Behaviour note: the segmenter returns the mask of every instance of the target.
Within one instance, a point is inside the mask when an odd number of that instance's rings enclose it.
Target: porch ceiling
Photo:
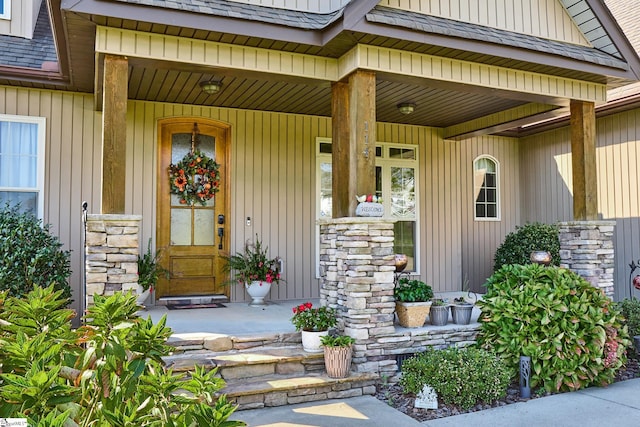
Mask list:
[[[331,83],[297,79],[280,75],[275,77],[264,73],[250,73],[233,70],[130,58],[128,99],[281,112],[329,117],[331,113]],[[532,63],[451,48],[349,31],[343,32],[324,45],[314,45],[223,33],[67,11],[63,11],[67,32],[68,52],[72,70],[70,89],[88,92],[100,91],[100,85],[95,85],[96,78],[100,79],[100,58],[94,55],[96,26],[114,27],[218,42],[336,58],[342,55],[356,44],[360,43],[440,56],[522,70],[614,85],[616,79],[588,72]],[[489,89],[479,90],[456,84],[441,85],[435,82],[397,78],[379,73],[376,86],[376,117],[377,121],[437,127],[448,127],[524,105],[535,100],[508,98]],[[199,82],[210,79],[220,80],[223,85],[220,93],[206,96],[200,89]],[[403,116],[396,107],[404,101],[416,104],[415,113]]]
[[[331,117],[331,88],[330,83],[288,80],[279,75],[277,79],[264,74],[252,73],[241,73],[231,70],[218,70],[214,73],[209,70],[180,70],[173,64],[134,60],[129,66],[129,99],[256,110]],[[440,127],[445,127],[524,104],[523,101],[500,98],[484,94],[459,91],[405,81],[391,81],[379,76],[376,86],[376,121]],[[218,94],[208,95],[202,92],[199,83],[207,80],[214,80],[222,82],[222,89]],[[406,102],[414,103],[416,107],[414,114],[404,115],[398,111],[397,105]]]

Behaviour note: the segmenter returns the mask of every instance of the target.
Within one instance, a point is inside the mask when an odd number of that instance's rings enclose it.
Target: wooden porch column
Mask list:
[[[104,58],[103,101],[102,168],[102,202],[101,213],[106,214],[123,214],[125,210],[125,181],[126,147],[126,121],[128,86],[128,58],[106,54]]]
[[[596,220],[598,216],[598,211],[596,155],[595,107],[593,102],[570,100],[570,115],[572,164],[574,220]]]
[[[355,195],[375,194],[375,144],[376,140],[375,127],[375,72],[357,70],[350,75],[347,82],[339,82],[332,85],[332,123],[333,129],[332,156],[332,174],[333,218],[354,217],[357,203]]]

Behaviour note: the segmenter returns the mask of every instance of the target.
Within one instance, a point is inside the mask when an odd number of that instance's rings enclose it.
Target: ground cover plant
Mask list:
[[[22,296],[37,286],[46,287],[53,283],[56,289],[62,290],[62,296],[70,299],[71,293],[67,278],[71,275],[70,264],[70,253],[61,249],[62,245],[56,236],[50,234],[48,226],[43,226],[40,220],[29,213],[21,212],[18,208],[5,205],[0,211],[0,291],[7,290],[11,296]]]
[[[523,226],[517,226],[515,231],[506,235],[504,242],[497,248],[494,258],[494,271],[498,271],[503,265],[512,264],[529,264],[531,251],[546,251],[550,252],[552,259],[551,265],[559,266],[560,260],[559,254],[560,246],[557,225],[551,225],[540,223],[528,223]]]
[[[575,273],[565,269],[530,264],[526,265],[505,265],[487,280],[487,293],[478,304],[483,312],[480,317],[481,329],[477,339],[481,347],[494,352],[505,360],[511,368],[517,369],[520,355],[531,356],[531,386],[552,392],[577,390],[591,385],[605,385],[614,381],[616,371],[626,362],[625,350],[629,343],[627,329],[622,323],[622,316],[616,306],[601,290],[594,287]]]
[[[198,368],[188,376],[165,370],[161,359],[171,348],[164,343],[171,333],[164,318],[156,324],[137,317],[136,295],[117,293],[109,297],[94,296],[95,305],[88,308],[86,325],[76,330],[71,328],[70,321],[75,316],[74,311],[64,308],[68,302],[59,290],[36,287],[23,298],[10,297],[6,291],[0,293],[0,418],[28,418],[29,425],[70,427],[79,426],[218,426],[223,427],[244,426],[244,422],[228,420],[236,407],[227,402],[224,395],[216,395],[225,383],[214,370],[207,372]]]
[[[461,348],[451,347],[441,350],[429,349],[407,360],[402,364],[400,384],[405,393],[419,394],[426,384],[432,387],[445,404],[459,405],[462,409],[467,409],[481,402],[491,403],[506,395],[507,389],[512,375],[504,362],[490,352],[482,349],[469,347]]]

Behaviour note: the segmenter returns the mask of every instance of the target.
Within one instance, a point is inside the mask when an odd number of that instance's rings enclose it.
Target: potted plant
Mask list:
[[[431,324],[437,326],[442,326],[448,324],[449,310],[449,304],[443,299],[436,298],[438,299],[433,299],[430,312],[430,316]]]
[[[308,352],[322,352],[321,343],[321,337],[327,335],[330,328],[336,326],[337,320],[335,309],[325,306],[314,308],[311,302],[306,302],[293,308],[293,316],[291,320],[297,331],[301,331],[303,349]]]
[[[455,298],[454,297],[453,304],[451,307],[453,323],[458,324],[466,325],[470,323],[474,303],[468,302],[463,296]]]
[[[325,335],[321,337],[321,344],[324,350],[324,360],[328,376],[332,378],[346,378],[349,374],[352,358],[352,347],[356,340],[351,337],[346,335],[335,334],[337,335]]]
[[[255,243],[245,242],[244,253],[238,253],[231,256],[226,256],[222,258],[226,261],[225,267],[225,271],[233,271],[234,276],[230,283],[236,283],[244,285],[247,292],[252,298],[250,306],[261,306],[265,304],[264,299],[269,292],[270,288],[273,283],[277,284],[282,281],[280,270],[280,259],[267,257],[268,247],[263,246],[257,235]]]
[[[164,275],[167,279],[169,276],[169,272],[159,265],[160,252],[159,248],[154,254],[151,250],[151,240],[149,238],[147,252],[143,255],[138,255],[137,259],[138,273],[138,294],[137,303],[142,305],[153,291],[157,283],[159,276]]]
[[[396,312],[400,325],[404,327],[418,327],[423,326],[430,310],[431,300],[433,293],[431,286],[422,281],[415,279],[410,279],[402,276],[399,280],[394,290],[394,296],[396,300]]]

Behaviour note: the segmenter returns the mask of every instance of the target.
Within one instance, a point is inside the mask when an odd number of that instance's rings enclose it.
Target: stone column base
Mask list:
[[[139,237],[139,232],[142,216],[136,215],[92,214],[87,216],[85,251],[86,255],[85,272],[86,287],[85,292],[87,306],[92,304],[94,294],[111,295],[116,292],[126,292],[130,290],[138,291],[138,276],[137,259],[140,252]]]
[[[560,266],[572,270],[596,287],[602,289],[605,294],[610,297],[614,297],[614,275],[615,259],[613,238],[615,229],[615,221],[574,221],[559,223],[560,254],[561,262]]]

